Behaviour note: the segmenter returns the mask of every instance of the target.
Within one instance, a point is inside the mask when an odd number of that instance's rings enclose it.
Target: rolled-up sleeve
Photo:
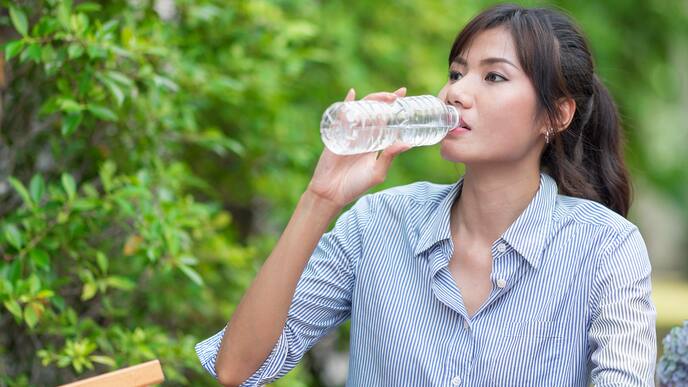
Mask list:
[[[651,297],[651,267],[646,247],[638,228],[634,227],[620,235],[608,246],[599,264],[591,296],[592,312],[588,339],[592,364],[591,379],[594,386],[653,386],[656,355],[656,312]]]
[[[354,267],[361,254],[366,226],[371,213],[369,195],[360,198],[351,209],[342,214],[331,231],[323,235],[309,260],[297,285],[283,330],[275,346],[263,364],[241,386],[257,386],[272,382],[283,376],[296,366],[306,352],[323,336],[350,317],[351,299],[354,282]],[[216,378],[215,363],[225,329],[196,345],[195,349],[203,367]]]

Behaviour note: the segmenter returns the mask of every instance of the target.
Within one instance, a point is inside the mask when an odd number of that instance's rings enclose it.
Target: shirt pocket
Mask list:
[[[565,347],[559,322],[553,321],[526,321],[507,324],[507,330],[501,335],[502,345],[493,352],[491,378],[494,385],[499,386],[537,386],[550,385],[558,373],[556,369],[556,363]]]

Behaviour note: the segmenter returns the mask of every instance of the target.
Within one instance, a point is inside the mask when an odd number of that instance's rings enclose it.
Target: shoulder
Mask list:
[[[397,186],[364,195],[357,200],[340,218],[349,218],[366,219],[365,224],[372,219],[387,219],[391,216],[398,220],[401,215],[407,216],[415,213],[433,211],[455,188],[456,184],[438,184],[422,181],[405,185]]]
[[[397,186],[366,195],[358,201],[365,201],[363,205],[368,211],[370,221],[385,222],[393,221],[397,224],[406,224],[410,226],[426,220],[447,204],[449,198],[456,190],[458,184],[439,184],[423,181]]]
[[[563,195],[557,195],[556,203],[553,216],[556,223],[563,225],[573,226],[596,229],[605,233],[610,237],[615,238],[626,235],[634,230],[637,230],[637,226],[627,219],[600,203],[591,200]]]
[[[627,219],[605,206],[597,202],[580,198],[558,195],[554,218],[561,228],[572,230],[580,250],[593,253],[591,257],[598,265],[610,265],[617,268],[620,264],[627,267],[636,267],[645,272],[649,267],[649,259],[644,240],[637,226]]]

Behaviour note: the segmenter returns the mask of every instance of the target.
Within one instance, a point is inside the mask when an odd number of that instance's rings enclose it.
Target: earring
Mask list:
[[[545,134],[546,145],[547,144],[549,144],[554,136],[554,129],[552,128],[548,128]]]

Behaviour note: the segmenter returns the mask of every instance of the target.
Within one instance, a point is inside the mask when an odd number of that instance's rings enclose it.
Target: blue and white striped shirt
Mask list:
[[[597,202],[557,194],[556,182],[543,172],[539,190],[526,209],[493,245],[492,292],[473,316],[469,317],[448,265],[454,249],[449,226],[451,205],[461,190],[463,179],[450,186],[421,182],[366,195],[338,219],[333,230],[322,236],[298,284],[283,332],[265,363],[243,384],[247,386],[266,384],[286,374],[318,340],[349,317],[351,321],[348,386],[587,386],[589,381],[598,386],[652,386],[656,355],[655,310],[651,300],[650,264],[646,248],[637,226]],[[195,346],[203,366],[215,376],[215,361],[224,330]]]

